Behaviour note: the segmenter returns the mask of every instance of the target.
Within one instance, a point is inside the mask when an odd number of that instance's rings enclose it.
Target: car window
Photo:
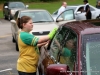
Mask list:
[[[90,6],[90,10],[92,11],[96,11],[95,10],[94,8]]]
[[[66,9],[67,10],[71,9],[75,11],[77,7],[75,6],[76,7],[72,6],[67,6]]]
[[[70,30],[65,27],[61,27],[63,28],[58,29],[57,34],[55,35],[53,40],[52,41],[50,48],[50,55],[52,55],[56,61],[58,61],[62,64],[67,64],[70,68],[71,70],[74,66],[74,64],[76,56],[75,51],[76,53],[76,44],[77,38],[75,34],[70,32]],[[68,46],[66,46],[67,43]],[[69,39],[69,43],[68,41]],[[75,48],[72,48],[73,47]],[[69,49],[71,50],[68,50]]]
[[[9,8],[26,8],[24,4],[21,2],[13,2],[9,3]]]
[[[79,7],[80,8],[76,11],[79,12],[80,10],[81,13],[84,12],[84,6],[83,6]]]
[[[75,33],[72,32],[74,31],[70,31],[69,34],[65,40],[64,46],[63,46],[60,58],[60,63],[63,64],[67,64],[70,70],[73,70],[76,59],[77,45],[77,37]]]
[[[67,10],[71,9],[75,11],[77,7],[67,6],[66,9]],[[53,15],[57,15],[59,9],[57,10],[53,13]]]
[[[67,10],[61,13],[59,17],[58,15],[58,18],[57,19],[63,18],[62,19],[64,20],[62,21],[71,20],[75,19],[74,15],[74,11],[70,9],[68,10]]]
[[[58,10],[54,12],[53,15],[57,15],[58,11]]]
[[[87,73],[87,75],[100,75],[100,67],[98,66],[100,62],[99,60],[100,56],[99,58],[100,52],[100,34],[93,34],[89,35],[86,35],[82,36],[82,45],[83,43],[82,47],[82,51],[81,54],[82,52],[81,58],[82,56],[81,60],[82,58],[82,71],[88,72]]]
[[[57,59],[57,55],[60,49],[61,50],[62,50],[62,46],[61,48],[63,41],[64,40],[66,35],[64,34],[67,34],[69,30],[66,29],[61,27],[62,28],[59,28],[55,36],[54,35],[54,39],[53,39],[51,44],[50,47],[50,51],[51,55],[53,55],[55,59],[56,61]]]
[[[21,12],[20,17],[24,16],[28,16],[32,18],[33,22],[43,22],[41,21],[46,22],[53,22],[54,21],[50,14],[48,12],[44,11],[28,11],[26,12]]]

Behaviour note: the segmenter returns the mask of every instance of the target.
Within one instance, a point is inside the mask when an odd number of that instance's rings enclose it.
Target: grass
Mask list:
[[[29,9],[44,9],[48,10],[51,14],[58,9],[60,8],[58,7],[60,7],[62,2],[60,1],[58,2],[53,2],[45,3],[43,2],[39,3],[41,2],[37,3],[24,3],[29,5]],[[68,5],[74,5],[83,4],[83,0],[64,0],[66,1]],[[87,0],[90,2],[88,3],[94,6],[96,5],[96,0]],[[3,4],[0,4],[0,9],[1,7],[0,14],[0,18],[3,18],[2,8]]]

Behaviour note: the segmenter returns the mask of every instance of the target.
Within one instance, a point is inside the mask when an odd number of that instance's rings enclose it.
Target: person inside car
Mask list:
[[[67,64],[69,66],[70,70],[72,70],[74,65],[75,55],[75,48],[76,50],[75,43],[75,39],[69,39],[68,41],[67,39],[65,46],[64,46],[62,51],[61,54],[60,59],[60,63],[65,64]]]

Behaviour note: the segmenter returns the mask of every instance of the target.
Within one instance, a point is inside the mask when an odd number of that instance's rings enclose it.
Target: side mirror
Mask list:
[[[30,7],[28,6],[30,5],[26,5],[26,8]]]
[[[58,74],[63,75],[70,75],[69,69],[67,65],[65,64],[52,64],[48,66],[46,71],[46,75],[60,75]]]
[[[65,19],[61,18],[57,18],[56,22],[63,21]]]
[[[6,8],[8,8],[8,6],[3,7]]]
[[[16,23],[16,21],[14,20],[9,21],[12,23]]]

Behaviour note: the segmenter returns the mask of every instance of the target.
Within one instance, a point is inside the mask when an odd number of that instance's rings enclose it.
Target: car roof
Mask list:
[[[65,23],[64,26],[69,28],[75,32],[82,35],[87,34],[100,33],[100,26],[98,26],[95,24],[94,23],[98,22],[100,25],[99,21],[100,23],[100,20],[85,20],[81,21],[76,21]],[[89,21],[90,21],[90,22],[89,23]]]

